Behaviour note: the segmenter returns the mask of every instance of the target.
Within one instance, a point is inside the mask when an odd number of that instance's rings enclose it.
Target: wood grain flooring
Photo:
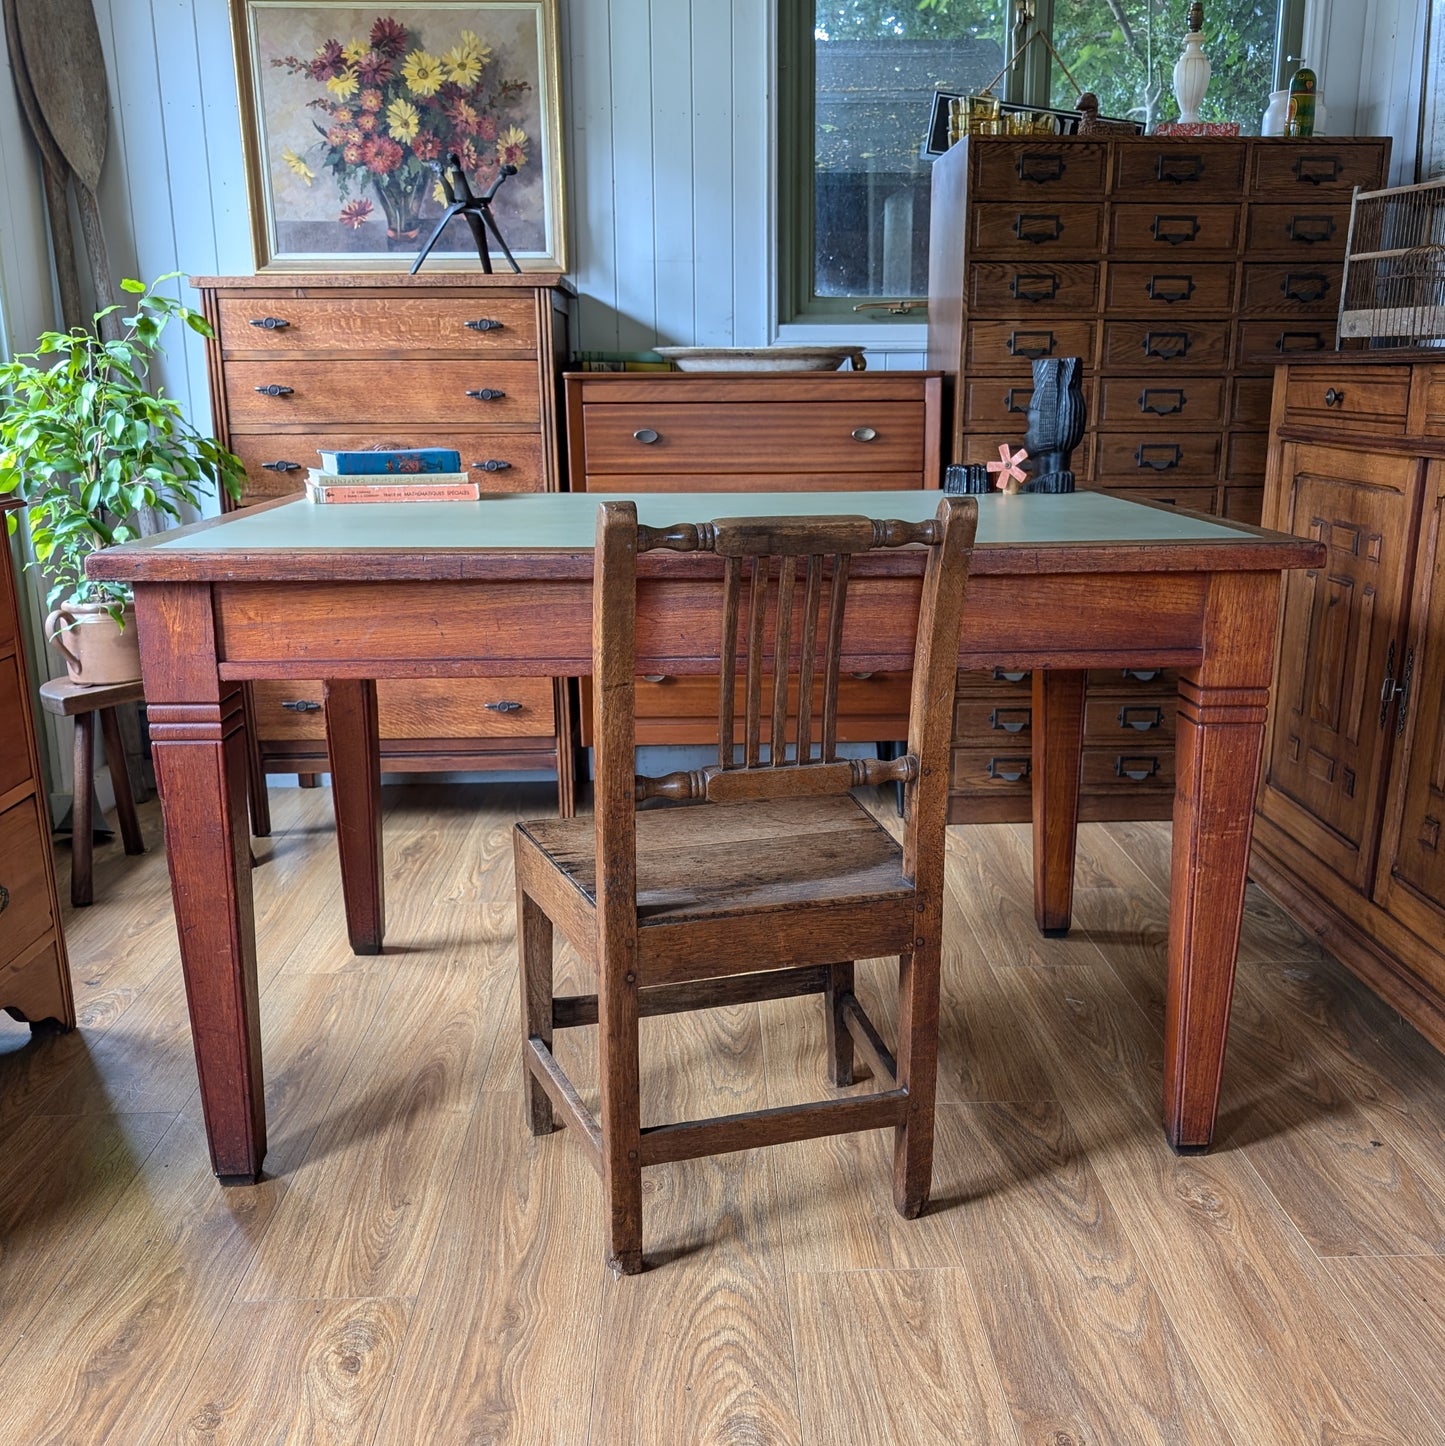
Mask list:
[[[81,1029],[63,1037],[0,1023],[0,1442],[433,1444],[438,1443],[760,1443],[1049,1443],[1437,1443],[1444,1440],[1445,1061],[1256,891],[1249,898],[1217,1145],[1207,1156],[1174,1157],[1159,1130],[1169,826],[1132,823],[1081,827],[1073,933],[1044,940],[1033,926],[1027,829],[1007,826],[950,830],[935,1190],[930,1211],[907,1223],[890,1206],[891,1140],[876,1131],[670,1165],[645,1172],[647,1272],[616,1279],[603,1267],[598,1179],[565,1129],[536,1140],[523,1127],[509,830],[514,817],[549,813],[547,787],[431,786],[385,790],[388,949],[367,959],[348,952],[327,791],[276,790],[255,876],[270,1150],[261,1184],[223,1191],[208,1170],[156,807],[142,806],[148,854],[96,851],[96,905],[65,916]],[[825,1097],[822,1003],[806,998],[643,1021],[644,1118],[648,1123]],[[857,991],[891,1037],[894,962],[860,963]],[[558,1052],[595,1106],[593,1031],[560,1034]],[[561,990],[586,989],[577,958],[560,950]]]

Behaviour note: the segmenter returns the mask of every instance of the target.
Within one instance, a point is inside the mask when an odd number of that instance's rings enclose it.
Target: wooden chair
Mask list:
[[[641,1169],[648,1165],[861,1129],[895,1127],[894,1201],[905,1218],[923,1210],[931,1185],[946,792],[961,616],[977,515],[972,498],[944,497],[933,520],[917,524],[852,517],[732,519],[660,529],[640,527],[631,501],[600,504],[594,575],[595,818],[522,822],[514,829],[527,1121],[534,1135],[554,1128],[554,1108],[588,1148],[602,1176],[607,1204],[607,1262],[625,1274],[642,1269]],[[642,1125],[639,1103],[638,1017],[809,993],[823,993],[831,1080],[851,1084],[855,1043],[883,1088],[872,1094],[676,1123]],[[713,553],[723,560],[719,762],[700,770],[650,778],[635,776],[635,645],[637,554],[656,548]],[[893,761],[837,758],[835,725],[850,558],[869,550],[913,543],[930,547],[918,622],[907,754]],[[854,959],[900,955],[897,1063],[853,994]],[[600,1123],[589,1113],[552,1053],[553,1029],[599,1023]],[[901,848],[848,791],[855,786],[899,781],[907,786],[905,838]],[[553,925],[597,974],[596,995],[553,997]],[[735,704],[738,680],[744,694],[743,762],[737,763]],[[710,805],[636,811],[649,798]],[[746,611],[743,662],[738,662],[739,611]]]

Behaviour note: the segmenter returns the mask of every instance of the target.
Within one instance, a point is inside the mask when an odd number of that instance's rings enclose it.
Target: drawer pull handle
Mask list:
[[[1296,215],[1291,218],[1286,227],[1287,234],[1290,240],[1306,244],[1315,244],[1328,241],[1333,238],[1336,230],[1336,223],[1334,217],[1327,215]]]
[[[1150,299],[1168,304],[1188,300],[1196,289],[1192,277],[1188,275],[1156,275],[1152,275],[1145,289]]]
[[[1161,708],[1155,707],[1150,708],[1126,705],[1119,710],[1118,721],[1120,726],[1142,732],[1146,732],[1163,726],[1164,716]]]
[[[272,384],[256,386],[254,389],[256,393],[272,397],[280,397],[292,395],[294,390],[292,387],[274,383]]]
[[[1200,231],[1200,224],[1196,215],[1166,215],[1160,214],[1155,216],[1152,225],[1152,234],[1155,240],[1172,245],[1177,245],[1192,242],[1196,239]]]
[[[997,708],[993,709],[990,716],[990,728],[1013,734],[1020,733],[1031,726],[1031,708],[1019,708],[1003,709]]]
[[[1342,406],[1345,398],[1343,390],[1332,387],[1325,392],[1324,402],[1326,406],[1332,408]]]
[[[308,713],[322,710],[322,704],[316,701],[300,699],[301,700],[286,700],[281,702],[280,707],[284,710],[299,713]]]
[[[660,434],[652,428],[642,428],[633,433],[634,440],[644,445],[652,445],[660,441]]]
[[[1293,168],[1297,181],[1317,185],[1331,183],[1339,179],[1342,169],[1341,159],[1336,156],[1301,156],[1295,162]]]
[[[1153,389],[1147,388],[1141,392],[1138,403],[1139,410],[1143,413],[1164,416],[1181,413],[1187,404],[1187,397],[1183,388],[1167,389]]]
[[[492,401],[504,399],[507,394],[503,390],[491,388],[468,389],[465,394],[471,398],[482,401]]]
[[[1013,229],[1018,239],[1029,244],[1041,245],[1060,239],[1064,226],[1060,216],[1055,213],[1038,214],[1034,213],[1018,213]]]
[[[1120,676],[1142,682],[1151,682],[1160,675],[1161,669],[1123,669]]]
[[[1159,761],[1157,757],[1143,756],[1119,756],[1116,761],[1116,776],[1125,777],[1137,782],[1145,781],[1159,771]]]
[[[1011,332],[1008,342],[1008,349],[1011,356],[1036,359],[1053,355],[1057,342],[1053,331],[1016,331]]]
[[[1050,272],[1029,274],[1016,273],[1011,280],[1010,287],[1011,294],[1017,299],[1032,302],[1039,302],[1055,299],[1058,293],[1059,281],[1057,274]]]
[[[522,711],[523,705],[520,701],[510,700],[487,701],[483,704],[484,710],[508,714]]]
[[[261,463],[263,470],[285,474],[300,469],[301,464],[288,460],[277,460]]]
[[[1403,674],[1397,693],[1397,717],[1395,735],[1397,739],[1401,738],[1405,730],[1413,673],[1414,647],[1412,646],[1407,653]]]
[[[1067,166],[1062,154],[1050,153],[1051,154],[1026,153],[1020,157],[1016,165],[1016,173],[1021,180],[1037,184],[1045,184],[1061,180],[1065,173]]]
[[[641,675],[644,681],[651,684],[661,684],[669,680],[669,675],[663,674],[645,674]]]
[[[1016,388],[1011,387],[1007,391],[1004,398],[1005,410],[1011,414],[1026,414],[1032,394],[1032,389]],[[1026,396],[1022,405],[1015,398],[1022,392]]]
[[[1324,351],[1326,348],[1324,335],[1317,331],[1281,331],[1275,343],[1275,350],[1283,354]]]
[[[1305,304],[1316,302],[1323,299],[1329,293],[1329,278],[1321,273],[1287,273],[1281,284],[1281,291],[1287,299]]]
[[[288,320],[271,316],[251,319],[249,323],[254,327],[270,331],[289,329],[291,324]]]
[[[0,884],[0,913],[4,912],[8,906],[10,898],[9,890],[2,884]]]
[[[1032,676],[1029,670],[1013,671],[995,667],[992,672],[995,680],[1000,681],[1019,682]]]
[[[1161,154],[1156,158],[1156,178],[1161,181],[1166,181],[1178,184],[1197,182],[1202,179],[1204,164],[1202,156],[1195,154],[1172,156]]]
[[[1187,355],[1190,345],[1189,333],[1183,331],[1165,332],[1148,331],[1142,345],[1146,356],[1169,360]]]
[[[988,777],[1010,782],[1017,782],[1029,776],[1031,771],[1031,759],[1012,757],[999,758],[995,757],[989,760],[987,771]]]
[[[1181,463],[1183,455],[1181,447],[1176,443],[1141,443],[1136,451],[1136,467],[1140,469],[1148,468],[1160,472],[1178,467]]]
[[[874,675],[872,671],[854,671],[849,675],[856,680],[863,681],[871,679]]]
[[[488,332],[503,329],[504,323],[500,320],[489,318],[481,318],[473,320],[469,320],[464,323],[465,328],[478,332]]]
[[[473,469],[493,473],[509,470],[513,464],[508,461],[500,459],[488,459],[483,461],[477,461],[472,464]]]
[[[854,440],[864,444],[877,440],[878,432],[870,426],[862,426],[852,430],[851,435]]]

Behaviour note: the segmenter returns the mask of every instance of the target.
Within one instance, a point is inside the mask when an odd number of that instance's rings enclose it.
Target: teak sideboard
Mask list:
[[[561,488],[557,387],[558,361],[567,354],[570,290],[557,273],[437,273],[405,275],[280,275],[193,278],[215,333],[208,350],[215,432],[246,464],[243,506],[298,494],[321,449],[441,446],[460,450],[463,468],[489,492],[551,492]],[[574,785],[570,704],[564,682],[524,675],[486,680],[425,678],[384,682],[378,697],[384,766],[393,771],[556,769],[561,813],[572,814]],[[247,692],[258,759],[254,772],[324,772],[329,765],[320,679],[256,682]]]

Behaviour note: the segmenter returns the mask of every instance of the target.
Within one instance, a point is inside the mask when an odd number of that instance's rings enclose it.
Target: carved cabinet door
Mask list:
[[[1438,945],[1445,936],[1445,462],[1430,463],[1422,520],[1411,626],[1401,676],[1403,691],[1389,726],[1404,742],[1394,773],[1391,804],[1382,841],[1377,898],[1400,922]]]
[[[1325,542],[1329,554],[1323,568],[1288,573],[1281,625],[1278,669],[1259,810],[1310,849],[1332,871],[1362,891],[1371,887],[1381,798],[1394,737],[1395,711],[1381,706],[1382,687],[1391,669],[1398,677],[1413,560],[1409,519],[1418,499],[1420,461],[1330,446],[1291,444],[1281,459],[1288,485],[1278,490],[1266,525]]]

